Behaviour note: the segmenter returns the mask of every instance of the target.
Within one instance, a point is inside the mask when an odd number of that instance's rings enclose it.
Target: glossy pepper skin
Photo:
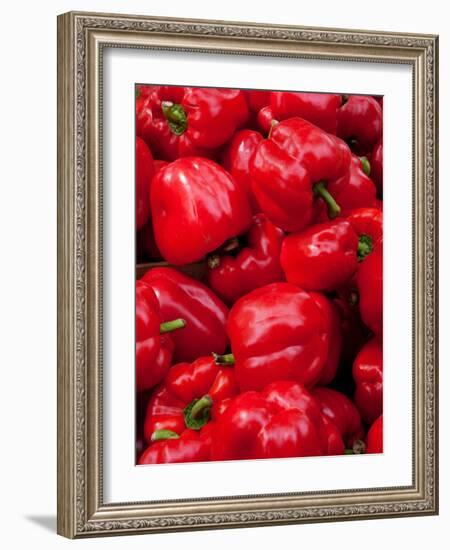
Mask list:
[[[383,352],[381,343],[376,337],[365,344],[358,354],[353,364],[353,375],[356,386],[354,401],[360,412],[363,419],[367,424],[371,424],[382,414],[383,408]]]
[[[199,462],[210,461],[210,439],[209,434],[192,430],[186,430],[179,436],[172,434],[168,434],[168,438],[157,441],[148,447],[139,457],[138,465],[172,463]]]
[[[369,165],[367,159],[362,160],[353,154],[348,172],[340,178],[331,182],[327,186],[327,190],[332,196],[340,208],[340,216],[346,216],[351,213],[354,209],[366,207],[374,207],[376,204],[376,197],[377,191],[376,186],[364,170],[370,171]],[[315,202],[315,213],[314,217],[315,221],[325,221],[329,219],[327,204],[319,196]]]
[[[136,168],[136,229],[138,230],[144,226],[148,221],[150,217],[150,203],[149,199],[150,185],[152,179],[155,172],[153,158],[149,149],[143,140],[138,137],[136,139],[136,151],[135,156]]]
[[[302,385],[287,381],[277,381],[269,385],[260,392],[252,391],[242,393],[234,398],[217,421],[212,438],[211,460],[226,460],[274,458],[343,454],[344,450],[343,442],[337,429],[321,412],[318,403]]]
[[[312,389],[311,394],[319,403],[323,414],[337,427],[344,441],[347,448],[351,449],[356,441],[361,441],[364,437],[364,430],[359,411],[352,401],[344,394],[328,387],[318,386]]]
[[[211,160],[200,157],[186,157],[175,161],[158,172],[151,182],[151,200],[152,216],[155,239],[159,249],[166,260],[175,265],[181,265],[201,260],[209,253],[221,246],[225,241],[244,232],[250,227],[252,216],[247,192],[220,166]]]
[[[338,367],[342,349],[342,335],[339,311],[335,305],[324,295],[320,293],[315,292],[310,294],[323,313],[327,326],[327,330],[329,337],[329,343],[327,356],[325,364],[316,383],[324,385],[329,384],[335,377]]]
[[[366,442],[366,454],[379,453],[383,453],[383,417],[381,414],[374,422],[368,432]]]
[[[227,364],[219,364],[222,360],[226,363],[228,356],[210,356],[197,358],[193,363],[180,363],[173,366],[167,374],[162,384],[155,390],[148,404],[144,426],[144,435],[147,442],[156,441],[165,435],[163,431],[168,431],[180,436],[187,430],[200,430],[210,422],[216,408],[220,410],[221,402],[237,395],[238,391],[233,365]]]
[[[260,130],[267,138],[273,125],[277,123],[270,105],[268,105],[259,110],[257,117],[257,125]]]
[[[136,101],[136,132],[151,148],[157,157],[167,160],[175,160],[180,157],[196,155],[211,156],[232,137],[236,130],[244,124],[248,117],[248,109],[245,93],[241,90],[210,88],[200,88],[161,86],[154,86],[144,92],[140,91]]]
[[[382,336],[383,322],[383,241],[381,237],[375,244],[373,250],[361,263],[356,278],[359,295],[359,306],[361,317],[365,325],[371,329],[375,335]]]
[[[227,322],[227,329],[236,363],[236,375],[241,391],[252,390],[260,390],[270,383],[277,380],[292,380],[310,386],[317,382],[327,361],[329,347],[328,320],[321,307],[312,296],[297,286],[282,282],[268,285],[255,290],[239,299],[230,310]]]
[[[257,288],[273,282],[284,281],[284,276],[279,260],[281,245],[285,235],[283,231],[270,222],[263,213],[253,216],[253,222],[246,236],[247,246],[241,248],[235,256],[229,255],[222,256],[218,255],[210,256],[208,260],[207,279],[209,285],[227,304],[232,304],[243,295]]]
[[[311,226],[302,232],[289,235],[283,242],[280,261],[288,282],[298,285],[308,291],[333,291],[348,281],[356,271],[358,267],[357,251],[358,247],[358,238],[350,223],[346,220],[337,220]]]
[[[382,136],[382,108],[377,100],[371,96],[355,95],[351,95],[338,111],[337,126],[337,135],[349,143],[354,151],[358,154],[368,154]]]
[[[225,169],[232,175],[236,182],[240,185],[247,191],[253,212],[257,213],[259,209],[256,199],[253,194],[251,186],[251,179],[249,171],[249,162],[255,151],[258,144],[262,141],[263,137],[259,132],[252,130],[245,129],[237,132],[227,145],[224,153],[222,163]]]
[[[153,289],[158,299],[160,307],[162,320],[167,321],[178,318],[186,320],[186,326],[182,330],[173,332],[171,336],[174,343],[174,361],[192,361],[198,357],[210,354],[214,352],[220,354],[224,352],[228,342],[225,327],[228,309],[224,303],[204,284],[172,268],[161,267],[151,269],[142,277],[141,281]]]
[[[185,321],[181,319],[173,320],[163,324],[160,317],[160,311],[158,300],[152,288],[137,280],[136,285],[136,388],[138,392],[151,388],[161,381],[171,364],[173,344],[167,332],[185,327]]]
[[[262,141],[258,146],[250,164],[250,170],[253,191],[261,209],[273,223],[286,231],[299,231],[311,222],[313,210],[313,200],[315,196],[322,196],[327,202],[331,217],[338,216],[340,209],[326,188],[329,183],[345,175],[349,169],[351,157],[349,148],[343,141],[300,118],[293,118],[281,122],[273,126],[269,138]]]
[[[336,134],[337,126],[337,111],[341,106],[342,100],[342,96],[334,94],[291,92],[271,92],[270,99],[270,105],[274,118],[281,121],[293,117],[300,117],[308,121],[329,133]]]

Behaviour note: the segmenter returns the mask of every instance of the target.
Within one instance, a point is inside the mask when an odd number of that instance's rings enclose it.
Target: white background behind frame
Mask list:
[[[261,56],[208,54],[105,47],[103,63],[103,109],[104,299],[104,353],[103,358],[104,416],[103,420],[104,462],[103,494],[105,503],[281,493],[411,485],[412,405],[412,227],[412,67],[404,64],[318,60]],[[338,93],[364,93],[384,96],[384,164],[385,174],[384,227],[384,386],[384,430],[385,452],[381,455],[328,457],[135,466],[134,461],[134,285],[134,196],[128,184],[134,177],[134,107],[136,82],[183,85],[295,90]]]

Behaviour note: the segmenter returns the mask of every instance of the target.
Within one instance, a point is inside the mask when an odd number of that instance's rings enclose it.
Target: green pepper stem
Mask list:
[[[360,159],[361,164],[362,168],[363,171],[366,176],[370,176],[371,170],[371,166],[369,161],[367,157],[365,156],[361,156]]]
[[[183,319],[179,318],[171,321],[164,322],[160,324],[160,334],[164,334],[182,328],[186,326],[186,321]]]
[[[372,252],[373,248],[373,243],[372,239],[369,235],[361,234],[359,237],[357,252],[358,261],[363,261],[366,256]]]
[[[271,120],[270,128],[268,134],[267,139],[270,139],[273,131],[275,127],[279,122],[278,120],[274,119]]]
[[[326,184],[324,181],[320,181],[315,184],[313,188],[314,194],[319,196],[323,199],[327,206],[328,210],[328,216],[332,219],[336,217],[340,214],[341,210],[340,206],[337,203],[332,195],[328,191],[326,188]]]
[[[213,404],[213,399],[208,395],[206,395],[196,401],[190,410],[190,414],[191,418],[196,419],[204,413],[206,409],[210,409]]]
[[[165,440],[170,439],[178,439],[180,436],[175,432],[171,430],[164,429],[161,429],[154,431],[151,437],[151,441],[153,442]]]
[[[233,354],[232,353],[221,355],[214,353],[213,354],[214,360],[216,364],[221,365],[234,365],[235,363],[235,359]]]
[[[183,107],[179,104],[175,104],[169,101],[163,101],[161,104],[161,108],[164,115],[167,121],[172,132],[176,135],[182,135],[186,131],[187,125],[187,116],[185,111]]]

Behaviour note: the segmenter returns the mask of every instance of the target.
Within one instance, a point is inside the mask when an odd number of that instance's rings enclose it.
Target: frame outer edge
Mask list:
[[[438,38],[434,35],[415,35],[339,29],[313,29],[253,23],[221,22],[78,12],[71,12],[58,17],[58,529],[58,533],[69,538],[152,532],[226,528],[295,523],[435,514],[438,510],[437,402],[438,318],[437,232]],[[88,31],[102,29],[118,34],[126,29],[134,34],[143,31],[176,37],[185,33],[193,39],[214,37],[250,40],[267,40],[280,44],[296,42],[330,44],[336,51],[341,42],[355,47],[368,46],[380,53],[385,46],[398,51],[398,56],[410,52],[429,61],[420,66],[421,76],[420,90],[422,123],[415,127],[425,141],[419,158],[427,162],[426,185],[420,186],[428,205],[421,208],[423,238],[428,228],[428,239],[420,251],[425,257],[421,277],[428,278],[428,298],[425,319],[427,354],[421,352],[429,386],[425,389],[436,397],[421,414],[420,425],[428,448],[418,473],[422,486],[415,502],[403,502],[387,499],[387,503],[371,504],[354,503],[326,506],[322,504],[304,511],[300,508],[263,511],[257,510],[210,513],[199,511],[180,515],[180,509],[162,517],[147,517],[145,507],[140,508],[130,518],[120,505],[104,511],[105,517],[96,518],[102,488],[96,485],[97,467],[93,473],[90,468],[97,458],[91,443],[96,442],[101,428],[92,417],[92,398],[97,389],[86,386],[99,374],[92,362],[97,350],[90,339],[96,324],[89,321],[89,314],[96,313],[88,305],[98,295],[92,289],[92,259],[98,251],[93,245],[97,229],[88,225],[98,204],[92,184],[98,175],[91,175],[92,160],[92,127],[87,119],[86,83],[92,82],[92,72],[85,70]],[[422,405],[428,400],[422,395]],[[425,90],[424,76],[428,83]]]
[[[73,324],[74,301],[73,296],[74,275],[73,270],[74,238],[74,213],[72,192],[75,188],[73,165],[75,145],[74,134],[75,119],[73,107],[74,103],[74,87],[72,79],[74,67],[74,51],[72,47],[74,35],[72,14],[64,14],[57,17],[57,43],[58,47],[57,66],[57,89],[58,93],[57,116],[58,151],[57,158],[57,226],[58,230],[57,245],[57,398],[57,435],[57,533],[68,538],[74,538],[76,529],[75,508],[75,443],[73,436],[75,431],[74,410],[74,392],[75,384]]]

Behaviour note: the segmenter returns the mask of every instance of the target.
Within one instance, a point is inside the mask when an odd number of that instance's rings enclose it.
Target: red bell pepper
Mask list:
[[[185,430],[180,436],[172,432],[160,433],[161,439],[156,441],[148,447],[140,456],[138,463],[140,465],[170,463],[201,462],[210,461],[210,434],[206,431]]]
[[[272,92],[270,96],[270,104],[274,118],[281,121],[293,117],[300,117],[308,121],[329,133],[336,134],[337,126],[337,112],[342,102],[342,96],[334,94],[291,92]]]
[[[279,381],[270,384],[261,392],[250,391],[242,393],[232,400],[222,415],[218,418],[212,437],[211,460],[227,460],[292,457],[343,454],[344,446],[338,430],[321,412],[318,404],[302,385],[287,381]]]
[[[135,160],[136,164],[136,228],[137,230],[141,228],[146,224],[150,217],[150,203],[149,198],[150,184],[154,174],[154,167],[152,154],[143,140],[136,136],[136,156]]]
[[[370,165],[365,157],[361,158],[353,155],[349,171],[342,177],[329,183],[327,189],[340,208],[340,216],[346,216],[355,209],[366,207],[374,207],[376,204],[376,186],[368,176],[370,172]],[[319,197],[315,202],[315,213],[314,217],[315,221],[324,221],[329,219],[328,211],[328,207],[324,200]]]
[[[269,105],[264,107],[258,112],[257,117],[257,125],[261,132],[267,136],[268,136],[274,124],[278,123],[273,114],[271,107]]]
[[[327,297],[320,293],[310,293],[310,294],[322,311],[327,323],[327,331],[329,335],[329,342],[327,358],[317,383],[323,385],[329,384],[335,377],[338,367],[341,355],[342,345],[342,333],[340,323],[340,316],[337,308]]]
[[[315,387],[311,392],[312,396],[317,400],[321,407],[322,412],[338,429],[348,449],[352,449],[354,444],[364,438],[364,430],[359,412],[357,408],[351,400],[344,394],[328,387]]]
[[[371,177],[377,187],[378,194],[382,197],[383,193],[383,144],[381,140],[378,144],[376,144],[370,155]]]
[[[359,305],[361,317],[366,326],[370,328],[376,335],[382,337],[383,319],[383,241],[381,237],[375,244],[373,250],[364,260],[361,264],[357,274],[357,285],[359,293]]]
[[[180,363],[171,367],[163,382],[154,392],[148,404],[144,427],[144,435],[148,443],[171,437],[175,435],[181,436],[185,430],[200,430],[209,422],[215,413],[214,409],[218,407],[220,415],[221,402],[235,396],[238,392],[232,358],[226,356],[218,356],[200,357],[192,363]]]
[[[368,432],[366,442],[366,448],[365,452],[368,454],[377,453],[383,453],[383,417],[381,414],[374,422]]]
[[[231,309],[227,321],[227,329],[236,363],[236,375],[241,391],[263,389],[268,383],[278,380],[292,380],[310,386],[318,381],[328,358],[330,336],[328,332],[329,320],[318,301],[311,295],[294,285],[282,282],[268,285],[253,291],[240,298]]]
[[[161,381],[171,364],[173,345],[167,333],[185,326],[186,322],[180,318],[164,322],[161,322],[158,299],[151,287],[137,280],[136,285],[136,387],[138,392],[151,388]]]
[[[248,90],[246,92],[247,102],[250,110],[254,113],[258,113],[259,111],[270,103],[270,96],[271,92],[266,90]]]
[[[252,130],[245,129],[237,132],[226,147],[223,157],[222,163],[226,170],[233,176],[237,183],[243,187],[247,192],[252,207],[252,211],[256,213],[260,210],[251,188],[251,179],[249,171],[249,163],[250,159],[254,153],[258,144],[263,138],[259,132]]]
[[[162,321],[166,321],[176,318],[184,318],[187,326],[182,330],[174,332],[171,336],[175,345],[174,356],[174,361],[192,361],[198,357],[216,352],[220,354],[224,352],[228,342],[225,327],[228,309],[222,301],[204,284],[174,269],[162,267],[150,269],[140,280],[151,287],[154,291],[160,304]]]
[[[251,224],[251,211],[247,193],[221,166],[210,160],[199,157],[187,157],[176,161],[159,171],[153,179],[151,187],[151,201],[153,225],[156,243],[164,258],[172,264],[181,265],[200,260],[223,244],[227,240],[246,231]]]
[[[252,225],[246,236],[247,246],[238,250],[237,255],[213,255],[208,258],[207,280],[209,285],[226,303],[231,304],[243,295],[257,288],[270,283],[284,280],[284,276],[279,259],[284,232],[273,224],[261,213],[254,216]]]
[[[313,207],[313,198],[320,195],[328,205],[330,217],[336,217],[340,212],[339,206],[327,190],[327,185],[332,181],[344,176],[349,169],[351,157],[350,150],[343,141],[300,118],[292,118],[274,125],[269,139],[263,140],[258,146],[250,164],[250,170],[253,191],[262,210],[273,223],[286,231],[299,231],[311,222]]]
[[[311,226],[302,232],[290,235],[283,240],[280,261],[288,282],[298,285],[306,290],[320,290],[331,291],[346,283],[358,269],[357,249],[359,244],[357,235],[348,221],[342,219]]]
[[[180,157],[201,155],[211,156],[232,137],[236,130],[243,126],[248,118],[248,109],[245,93],[240,90],[212,88],[186,88],[167,86],[154,86],[143,94],[140,90],[136,103],[136,131],[138,136],[145,140],[157,157],[169,160],[174,160]]]
[[[358,154],[368,154],[382,136],[382,108],[377,100],[371,96],[357,95],[350,95],[342,106],[338,111],[337,124],[337,135],[349,143],[352,149]]]
[[[374,247],[383,234],[383,215],[382,210],[374,207],[372,208],[361,208],[353,210],[347,218],[358,237],[359,241],[358,250],[358,258],[361,262],[367,255],[371,253]]]
[[[366,423],[370,424],[383,413],[383,352],[381,344],[376,337],[365,344],[358,354],[353,364],[353,375],[356,386],[354,401],[362,417]]]

